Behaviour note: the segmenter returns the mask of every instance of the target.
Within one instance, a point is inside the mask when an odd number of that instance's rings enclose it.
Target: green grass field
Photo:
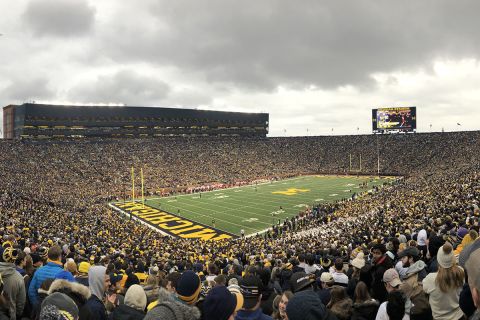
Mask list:
[[[295,178],[255,185],[239,187],[207,192],[191,194],[159,198],[152,198],[144,200],[146,205],[210,226],[215,222],[215,228],[238,235],[240,235],[240,230],[244,229],[246,235],[260,232],[272,226],[272,222],[277,223],[279,219],[283,222],[285,218],[294,216],[307,206],[311,206],[315,204],[329,202],[350,197],[354,192],[359,193],[369,190],[375,185],[379,185],[394,179],[390,177],[381,177],[327,176],[303,176]],[[367,181],[369,185],[365,188],[360,188],[360,184]]]

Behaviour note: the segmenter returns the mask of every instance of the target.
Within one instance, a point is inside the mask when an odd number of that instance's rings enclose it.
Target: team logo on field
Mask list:
[[[311,190],[309,189],[305,189],[289,188],[288,190],[284,191],[275,191],[271,193],[274,194],[278,194],[290,196],[299,194],[300,193],[308,192]]]

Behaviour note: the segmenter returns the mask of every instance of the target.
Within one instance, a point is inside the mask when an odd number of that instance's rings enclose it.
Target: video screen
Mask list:
[[[378,132],[379,131],[397,130],[404,131],[414,131],[416,128],[416,107],[401,107],[399,108],[384,108],[374,109],[372,113],[373,119],[373,130]]]

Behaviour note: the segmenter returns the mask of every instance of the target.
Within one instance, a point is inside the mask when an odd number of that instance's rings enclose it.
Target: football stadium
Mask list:
[[[0,2],[0,103],[0,320],[480,320],[480,36],[480,1],[254,1],[204,1],[26,0]]]
[[[75,306],[94,314],[122,316],[135,311],[140,317],[158,314],[197,312],[217,293],[233,306],[226,313],[239,315],[255,312],[274,316],[280,299],[292,299],[312,291],[326,315],[339,317],[343,314],[331,307],[336,295],[343,297],[338,301],[352,317],[356,309],[350,304],[363,287],[374,316],[381,312],[380,305],[396,293],[417,307],[411,311],[412,318],[433,319],[437,308],[430,301],[436,285],[431,278],[440,270],[451,273],[455,294],[462,303],[474,303],[461,298],[460,291],[471,290],[464,285],[465,269],[475,276],[479,268],[467,269],[478,241],[480,184],[479,174],[480,131],[416,133],[416,107],[372,109],[372,135],[286,137],[267,137],[270,115],[155,108],[144,117],[145,108],[22,104],[5,106],[3,112],[5,138],[0,143],[2,161],[1,226],[2,243],[0,268],[4,287],[23,296],[22,314],[35,318],[35,304],[42,310],[53,292],[80,299]],[[22,273],[30,281],[21,289],[8,287],[11,281],[22,279]],[[38,293],[44,286],[50,289],[47,297]],[[128,305],[129,299],[140,300]]]

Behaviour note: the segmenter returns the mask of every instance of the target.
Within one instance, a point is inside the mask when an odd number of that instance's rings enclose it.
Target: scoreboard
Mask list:
[[[372,109],[372,127],[374,133],[382,133],[391,131],[404,132],[412,132],[416,131],[416,107],[411,107],[384,108]]]

